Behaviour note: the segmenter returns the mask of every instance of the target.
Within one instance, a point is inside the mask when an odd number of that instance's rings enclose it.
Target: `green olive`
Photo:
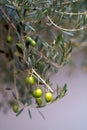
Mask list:
[[[36,46],[36,42],[33,40],[32,40],[31,44],[34,48]]]
[[[34,96],[32,97],[39,98],[42,96],[42,90],[39,88],[35,88],[37,89],[34,89],[32,95]]]
[[[12,106],[12,108],[15,113],[17,113],[19,108],[18,105],[17,106],[16,104]]]
[[[26,37],[26,44],[27,46],[30,45],[34,47],[36,46],[36,44],[35,39],[34,41],[31,37],[27,36],[29,37]]]
[[[52,101],[53,97],[51,92],[46,92],[45,95],[45,101],[48,103]]]
[[[8,35],[6,38],[6,41],[9,43],[13,42],[12,41],[12,36]]]
[[[25,79],[26,84],[34,85],[35,81],[35,80],[33,76],[27,76]]]
[[[36,100],[35,100],[37,105],[41,105],[42,103],[42,98],[40,97],[41,98],[36,98]]]

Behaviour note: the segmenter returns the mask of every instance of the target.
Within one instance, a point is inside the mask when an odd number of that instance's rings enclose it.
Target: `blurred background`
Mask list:
[[[44,120],[38,112],[37,109],[31,108],[32,118],[31,120],[29,117],[26,108],[17,118],[11,109],[7,109],[9,110],[6,112],[6,108],[7,106],[5,104],[5,109],[1,109],[0,114],[0,130],[19,130],[17,129],[26,130],[30,130],[28,129],[34,130],[38,129],[45,130],[49,129],[50,130],[54,130],[52,129],[59,130],[87,130],[87,76],[86,67],[84,63],[86,56],[85,50],[83,49],[77,50],[79,51],[73,50],[76,52],[72,53],[71,64],[69,65],[67,65],[63,68],[59,70],[59,72],[54,75],[51,76],[51,81],[53,82],[53,86],[58,83],[61,85],[63,85],[66,81],[68,88],[68,90],[66,96],[62,99],[52,104],[40,109],[38,109],[42,112],[46,119]],[[1,94],[3,98],[5,96],[0,93],[0,100],[4,100],[1,96]],[[3,112],[4,110],[4,114]]]

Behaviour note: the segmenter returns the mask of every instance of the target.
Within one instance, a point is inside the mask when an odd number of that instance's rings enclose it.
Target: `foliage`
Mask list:
[[[52,103],[59,99],[60,99],[65,96],[67,90],[66,86],[68,86],[66,84],[61,88],[59,84],[57,84],[56,88],[52,88],[52,84],[50,81],[50,75],[55,72],[56,72],[62,67],[67,64],[72,51],[72,47],[74,47],[78,39],[76,38],[81,34],[84,40],[84,35],[86,35],[87,27],[87,1],[85,0],[73,0],[75,1],[59,0],[36,0],[0,0],[0,25],[1,27],[0,34],[2,38],[2,44],[0,50],[1,55],[3,55],[1,60],[3,61],[3,57],[4,57],[5,61],[4,62],[9,66],[7,67],[3,66],[3,62],[2,62],[0,66],[2,67],[1,71],[5,73],[6,74],[2,77],[0,82],[4,82],[13,84],[13,87],[6,87],[7,92],[8,91],[12,91],[12,97],[13,97],[9,102],[11,106],[14,104],[19,104],[17,105],[21,108],[20,109],[17,114],[18,115],[25,109],[23,108],[28,108],[28,111],[31,118],[30,108],[32,107],[36,108],[40,108]],[[37,104],[35,101],[34,96],[33,98],[32,93],[35,88],[41,88],[43,93],[42,94],[42,101],[41,105]],[[44,98],[45,93],[47,92],[49,91],[51,92],[53,96],[53,100],[49,103],[46,102]],[[33,76],[35,79],[35,83],[32,85],[28,83],[27,85],[24,78],[28,76]],[[5,35],[3,36],[2,31]]]

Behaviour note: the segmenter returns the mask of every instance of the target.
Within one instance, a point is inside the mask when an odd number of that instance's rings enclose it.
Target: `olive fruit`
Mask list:
[[[6,38],[6,41],[9,43],[13,42],[12,41],[12,36],[8,35]]]
[[[34,85],[35,81],[34,77],[32,76],[27,76],[25,79],[25,81],[27,84]]]
[[[16,104],[12,106],[13,111],[16,113],[17,113],[19,109],[18,104],[17,106]]]
[[[34,96],[32,97],[39,98],[42,96],[42,90],[39,88],[35,88],[37,89],[34,89],[32,95]]]
[[[31,44],[34,48],[36,46],[36,42],[33,40],[32,40]]]
[[[53,97],[51,92],[46,92],[45,95],[45,101],[48,103],[52,101]]]
[[[26,44],[27,46],[30,45],[34,47],[36,46],[36,44],[35,39],[34,41],[31,37],[27,36],[29,37],[26,37]]]
[[[40,97],[41,98],[36,98],[36,100],[35,100],[37,105],[41,105],[42,103],[42,98]]]

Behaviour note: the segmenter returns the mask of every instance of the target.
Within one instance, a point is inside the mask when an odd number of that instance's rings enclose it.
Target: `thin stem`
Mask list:
[[[50,21],[51,25],[55,26],[56,28],[62,31],[74,32],[79,31],[86,29],[87,29],[87,26],[82,26],[81,28],[75,29],[70,29],[62,28],[62,27],[57,25],[53,22],[49,16],[47,16],[48,20]]]
[[[16,78],[14,74],[14,87],[16,95],[17,101],[19,97],[19,96],[16,86]]]
[[[52,88],[45,82],[37,72],[33,69],[32,68],[32,72],[40,79],[49,90],[53,93],[54,92]],[[23,59],[26,63],[29,67],[29,65],[28,60],[27,62],[24,56]]]
[[[35,48],[32,47],[32,48],[36,53],[37,51],[37,53],[41,58],[45,60],[46,63],[50,64],[58,69],[61,69],[59,68],[64,67],[59,64],[55,63],[51,60],[46,57],[45,57],[43,53],[39,51]]]
[[[37,75],[37,76],[45,85],[52,93],[54,92],[52,88],[39,76],[41,75],[38,75],[36,71],[33,69],[32,68],[33,73]]]
[[[16,85],[16,75],[14,71],[14,86],[16,97],[16,98],[18,105],[22,106],[24,108],[23,102],[22,104],[21,101],[19,99],[19,95]],[[14,66],[14,70],[15,72],[15,68]]]
[[[0,7],[0,9],[6,18],[7,20],[10,24],[15,30],[18,36],[19,34],[15,26],[10,19],[2,7]]]
[[[68,2],[63,2],[62,5],[69,4],[72,2],[70,1],[66,1]],[[73,0],[72,3],[80,2],[82,0]]]
[[[56,11],[57,12],[63,15],[65,14],[66,15],[72,15],[70,16],[77,15],[86,15],[87,13],[87,11],[75,13],[72,12],[68,13],[68,12]]]

